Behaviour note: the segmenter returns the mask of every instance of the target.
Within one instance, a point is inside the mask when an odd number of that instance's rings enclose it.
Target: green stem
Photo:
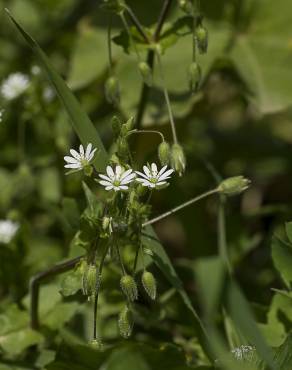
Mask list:
[[[118,256],[119,261],[122,269],[123,275],[126,275],[126,271],[123,263],[121,255],[120,250],[118,243],[115,243],[116,248]]]
[[[125,17],[123,13],[120,13],[120,16],[123,24],[129,37],[130,43],[133,45],[138,61],[142,61],[141,60],[137,47],[136,43],[131,33],[129,26]]]
[[[145,227],[153,224],[177,212],[184,208],[185,208],[197,202],[198,201],[211,195],[219,192],[218,188],[211,190],[204,193],[184,203],[157,217],[142,224],[142,227]]]
[[[108,54],[110,70],[112,73],[113,65],[112,48],[111,36],[112,28],[112,16],[110,16],[109,19],[108,27],[107,38],[108,50]]]
[[[170,102],[168,91],[166,87],[166,83],[164,75],[163,68],[160,55],[159,52],[156,53],[157,57],[158,64],[161,80],[162,80],[163,90],[167,107],[168,113],[172,131],[173,139],[174,143],[177,144],[178,142],[176,131],[176,129],[173,114]]]
[[[145,32],[142,25],[132,10],[127,4],[125,7],[125,8],[132,22],[136,27],[138,31],[141,35],[146,43],[150,44],[151,42],[151,41],[148,36]]]
[[[160,135],[162,139],[162,141],[165,141],[164,135],[159,131],[155,130],[131,130],[133,131],[129,132],[127,136],[129,136],[133,134],[147,133],[151,133]]]
[[[232,268],[229,260],[227,248],[226,233],[225,212],[225,206],[224,208],[225,201],[225,197],[222,195],[219,196],[218,217],[217,223],[218,237],[218,245],[219,255],[221,259],[226,266],[229,273],[231,274],[232,272]]]

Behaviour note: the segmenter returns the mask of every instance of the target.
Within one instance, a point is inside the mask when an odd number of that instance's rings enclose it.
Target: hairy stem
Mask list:
[[[167,212],[148,221],[146,221],[143,225],[142,223],[142,227],[145,227],[153,224],[177,212],[195,203],[200,200],[205,198],[211,195],[219,192],[218,188],[211,190],[204,193],[172,209]]]
[[[126,6],[126,10],[128,15],[132,22],[135,26],[140,34],[143,38],[146,43],[151,43],[151,41],[148,36],[145,32],[142,25],[132,10],[127,4]]]
[[[44,271],[39,273],[33,277],[30,281],[30,288],[29,286],[31,303],[30,304],[30,325],[32,329],[37,330],[39,329],[39,319],[38,315],[39,297],[39,287],[41,282],[46,279],[68,271],[74,268],[76,265],[84,256],[80,256],[75,258],[56,265]]]
[[[127,136],[129,136],[133,134],[140,134],[147,133],[156,134],[160,135],[160,136],[163,142],[164,141],[165,141],[164,135],[159,131],[155,130],[133,130],[132,132],[131,130]]]

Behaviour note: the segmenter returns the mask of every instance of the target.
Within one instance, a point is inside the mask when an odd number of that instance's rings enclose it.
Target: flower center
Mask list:
[[[113,185],[117,187],[120,186],[120,181],[116,179],[113,181]]]

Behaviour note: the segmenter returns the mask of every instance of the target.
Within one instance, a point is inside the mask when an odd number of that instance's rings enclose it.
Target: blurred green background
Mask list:
[[[67,82],[93,121],[107,148],[111,149],[112,137],[110,121],[114,113],[125,119],[136,114],[142,85],[135,58],[124,53],[120,46],[113,44],[116,73],[121,85],[121,106],[118,111],[105,101],[104,82],[108,76],[107,37],[108,14],[100,8],[100,2],[95,0],[0,0],[0,81],[4,81],[11,73],[22,72],[30,78],[29,89],[18,98],[8,102],[1,96],[0,109],[4,110],[0,131],[0,218],[14,220],[20,224],[20,230],[10,244],[0,244],[0,345],[3,357],[1,370],[22,368],[21,361],[41,369],[43,365],[35,354],[25,352],[28,346],[37,344],[46,348],[48,359],[53,358],[56,344],[65,338],[77,342],[88,339],[91,322],[89,310],[82,297],[62,300],[58,292],[58,279],[46,286],[42,298],[46,331],[46,341],[37,334],[26,333],[27,343],[16,334],[26,327],[27,317],[26,313],[29,278],[36,273],[80,251],[69,246],[78,226],[71,222],[73,213],[81,212],[85,205],[80,174],[65,176],[63,157],[71,147],[79,145],[66,114],[42,72],[38,70],[33,54],[15,30],[3,9],[8,8],[13,15],[39,43],[49,56],[52,63]],[[201,5],[210,39],[208,53],[198,59],[203,71],[203,83],[199,92],[192,96],[188,90],[187,69],[191,61],[191,35],[178,37],[162,58],[164,70],[177,125],[179,139],[186,151],[187,169],[184,176],[175,178],[167,189],[156,193],[153,199],[153,214],[157,215],[214,186],[215,182],[209,169],[211,164],[222,177],[244,175],[252,180],[252,186],[240,197],[229,200],[226,206],[226,219],[228,248],[235,274],[249,301],[254,302],[261,323],[265,325],[267,308],[273,296],[271,287],[281,289],[283,285],[273,265],[270,246],[272,233],[277,229],[281,233],[283,223],[292,219],[292,72],[292,4],[290,0],[224,0],[218,1],[202,0]],[[217,199],[211,198],[159,223],[156,230],[196,308],[200,309],[194,271],[196,259],[217,254]],[[160,303],[151,308],[142,306],[136,335],[137,339],[170,340],[181,344],[186,351],[200,357],[181,304],[171,297],[167,304]],[[169,123],[159,79],[155,78],[143,123],[143,128],[160,130],[170,139]],[[158,137],[134,135],[134,155],[140,164],[157,159]],[[144,25],[151,26],[156,22],[163,0],[128,1],[129,5]],[[114,297],[107,297],[110,302],[102,302],[105,323],[101,329],[104,337],[110,341],[116,340],[115,315],[119,309]],[[166,26],[184,15],[174,1]],[[160,294],[168,291],[167,283],[159,276]],[[119,34],[122,24],[115,18],[113,35]],[[284,320],[287,328],[291,326],[291,306]]]

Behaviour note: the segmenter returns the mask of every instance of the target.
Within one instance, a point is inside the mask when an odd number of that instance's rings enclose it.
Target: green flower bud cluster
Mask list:
[[[125,5],[124,0],[103,0],[101,7],[106,9],[107,10],[115,13],[118,14],[124,11],[125,7]]]
[[[149,65],[145,62],[141,62],[138,64],[138,68],[145,84],[151,87],[153,83],[153,76],[152,71]]]
[[[185,170],[186,166],[186,160],[183,148],[182,147],[180,144],[173,144],[173,145],[171,149],[171,165],[174,170],[181,176],[182,176]]]
[[[132,332],[133,326],[133,316],[131,311],[128,306],[125,306],[122,310],[119,315],[118,324],[120,333],[122,337],[126,339],[129,338]]]
[[[83,266],[83,270],[82,285],[83,294],[89,296],[87,297],[92,297],[96,296],[99,290],[100,286],[101,278],[98,272],[98,268],[94,265],[86,265],[87,266]]]
[[[111,104],[118,106],[120,102],[120,89],[118,79],[113,75],[106,80],[105,87],[105,94],[107,101]]]
[[[169,143],[165,141],[164,141],[159,145],[158,150],[158,156],[162,166],[169,165],[170,161],[170,153],[171,155],[170,147]]]
[[[197,92],[202,78],[202,73],[200,65],[196,62],[193,62],[189,67],[188,74],[189,80],[189,84],[191,92],[193,93]]]
[[[238,176],[234,177],[231,177],[226,179],[221,182],[218,188],[219,192],[220,192],[225,195],[230,196],[238,195],[239,194],[246,190],[249,186],[251,182],[250,180],[242,176]]]
[[[203,26],[202,21],[201,19],[198,25],[195,30],[195,38],[197,43],[198,49],[201,54],[205,54],[207,52],[208,48],[208,31],[204,25]]]
[[[119,158],[123,161],[127,162],[129,155],[129,149],[127,137],[129,133],[133,130],[135,124],[135,120],[132,116],[128,121],[123,124],[121,122],[118,117],[115,116],[112,121],[112,130],[116,139],[117,151],[116,153],[118,158]]]

